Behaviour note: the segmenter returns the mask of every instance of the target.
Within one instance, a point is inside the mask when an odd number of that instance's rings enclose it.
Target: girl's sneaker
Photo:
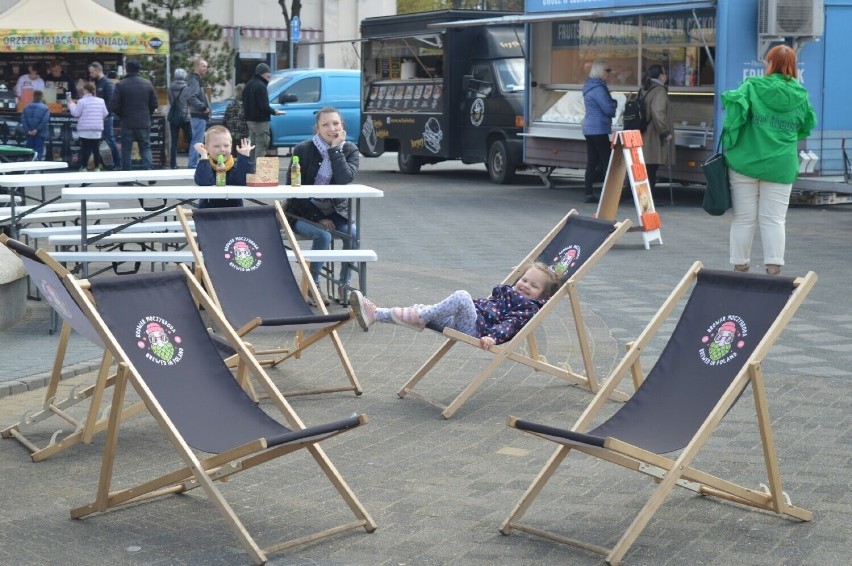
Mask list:
[[[349,296],[349,301],[357,321],[364,331],[368,331],[370,326],[375,323],[376,317],[376,307],[372,301],[364,296],[359,290],[353,290]]]

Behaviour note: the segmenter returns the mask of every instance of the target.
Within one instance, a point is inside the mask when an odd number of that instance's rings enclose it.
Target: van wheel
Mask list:
[[[409,155],[400,150],[398,153],[398,167],[401,173],[406,174],[415,174],[419,173],[423,163],[422,157]]]
[[[497,139],[490,145],[486,167],[490,178],[494,183],[501,184],[506,184],[511,182],[515,176],[515,165],[510,154],[505,140],[501,139]]]

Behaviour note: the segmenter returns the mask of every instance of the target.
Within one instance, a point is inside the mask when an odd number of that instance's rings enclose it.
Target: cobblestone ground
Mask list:
[[[496,530],[553,451],[553,445],[505,427],[509,414],[569,427],[590,399],[586,391],[512,363],[504,364],[449,422],[435,408],[395,392],[441,343],[440,337],[385,324],[366,334],[350,323],[340,335],[365,391],[360,397],[345,393],[294,398],[291,403],[306,423],[315,424],[360,411],[370,416],[369,425],[323,443],[329,456],[380,527],[373,534],[357,530],[270,556],[270,564],[414,565],[419,564],[599,564],[601,557],[517,532],[505,537]],[[852,330],[845,245],[852,235],[848,206],[791,209],[788,219],[788,274],[816,270],[820,280],[763,365],[784,487],[795,504],[814,511],[814,521],[802,524],[680,489],[669,497],[626,556],[627,564],[842,565],[850,554],[850,375]],[[459,288],[484,296],[572,206],[591,214],[578,183],[547,191],[531,175],[510,186],[489,185],[480,167],[442,164],[413,177],[393,173],[394,156],[364,162],[359,181],[385,190],[385,198],[364,203],[363,246],[377,250],[379,262],[370,267],[369,294],[383,306],[434,301]],[[25,449],[13,440],[0,441],[0,531],[0,564],[239,564],[250,560],[200,489],[72,521],[68,510],[94,500],[104,441],[102,433],[89,445],[76,445],[42,462],[32,463]],[[677,187],[674,206],[660,207],[664,245],[643,250],[639,234],[627,234],[579,286],[598,375],[606,375],[694,260],[726,270],[728,216],[713,218],[700,211],[697,191]],[[295,454],[246,472],[221,485],[222,493],[262,546],[351,520],[351,514],[307,454]],[[640,475],[572,452],[526,516],[527,523],[606,546],[613,546],[652,492],[654,484]],[[43,401],[43,383],[53,361],[58,335],[48,333],[49,317],[43,303],[31,301],[28,319],[0,334],[0,423],[3,428]],[[766,479],[751,393],[745,393],[695,462],[698,468],[755,489]],[[180,462],[153,419],[145,414],[127,420],[122,426],[113,487],[127,487],[178,467]],[[450,400],[489,359],[488,354],[457,345],[418,388],[436,398]],[[303,384],[340,384],[344,378],[336,354],[327,343],[269,373],[282,389]],[[570,311],[565,303],[537,332],[538,344],[550,361],[581,369]],[[92,382],[99,352],[76,335],[71,340],[62,392]],[[57,428],[73,428],[54,419],[33,425],[32,439],[46,444]],[[658,339],[647,352],[646,369],[664,343]],[[630,202],[623,202],[618,216],[636,218]],[[73,417],[83,416],[86,403],[68,409]],[[279,340],[269,335],[259,345]]]

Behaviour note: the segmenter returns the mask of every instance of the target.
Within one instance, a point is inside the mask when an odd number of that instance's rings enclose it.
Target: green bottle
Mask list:
[[[292,159],[290,169],[290,185],[293,187],[301,187],[301,169],[298,156],[293,156]]]
[[[216,176],[216,187],[224,187],[227,183],[225,165],[225,158],[222,154],[217,157]]]

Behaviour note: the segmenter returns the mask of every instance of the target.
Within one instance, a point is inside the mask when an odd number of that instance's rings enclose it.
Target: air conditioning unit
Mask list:
[[[758,25],[758,34],[762,36],[787,37],[815,37],[822,36],[824,31],[824,0],[760,0],[759,4]]]

